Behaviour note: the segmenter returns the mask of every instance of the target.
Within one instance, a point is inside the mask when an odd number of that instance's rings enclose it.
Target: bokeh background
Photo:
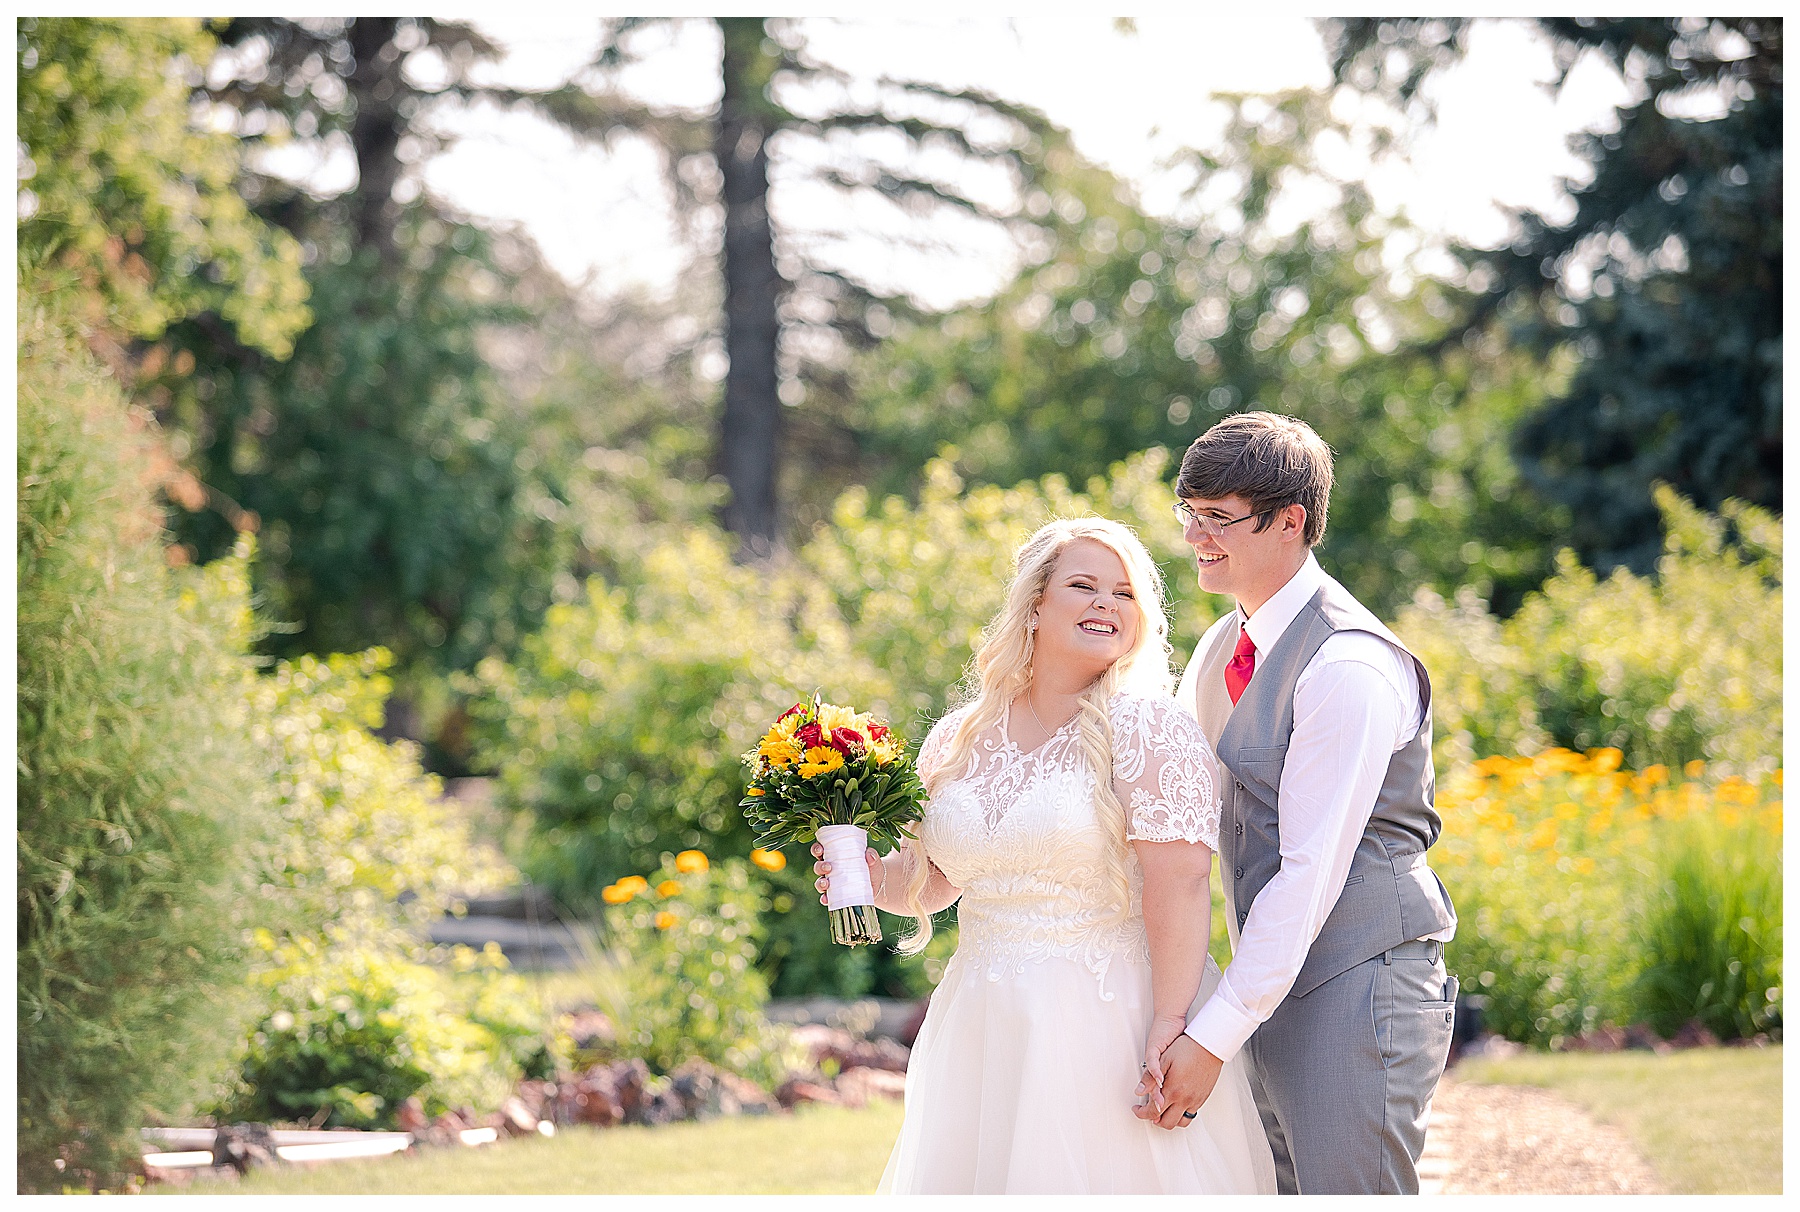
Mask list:
[[[492,1109],[519,1081],[631,1056],[659,1080],[695,1058],[769,1088],[800,1062],[762,1012],[768,997],[923,997],[954,944],[953,918],[922,958],[832,947],[800,855],[750,854],[738,757],[782,708],[814,692],[886,716],[914,745],[948,703],[1023,537],[1052,515],[1094,511],[1136,526],[1168,577],[1178,662],[1225,604],[1200,594],[1169,508],[1174,461],[1213,419],[1258,407],[1306,418],[1337,451],[1338,484],[1320,560],[1427,660],[1446,830],[1439,865],[1464,917],[1449,958],[1491,1030],[1545,1048],[1630,1029],[1778,1039],[1781,1019],[1781,22],[1767,19],[1321,20],[1203,16],[1148,19],[21,19],[18,24],[19,1172],[23,1188],[108,1184],[132,1164],[140,1126],[198,1115],[391,1127],[406,1107]],[[431,927],[475,899],[523,886],[589,940],[575,985],[525,979],[499,952],[430,942]],[[572,1035],[570,1009],[604,1008],[610,1036]]]

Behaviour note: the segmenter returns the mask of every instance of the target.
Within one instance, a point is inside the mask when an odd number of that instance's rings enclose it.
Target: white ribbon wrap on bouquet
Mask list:
[[[867,830],[855,825],[825,825],[816,831],[823,850],[823,860],[831,864],[827,894],[827,907],[833,910],[856,906],[875,905],[875,897],[865,857],[867,846]]]

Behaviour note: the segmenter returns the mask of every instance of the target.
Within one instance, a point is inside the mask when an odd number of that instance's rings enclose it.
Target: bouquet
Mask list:
[[[744,760],[752,775],[741,805],[762,849],[773,850],[793,841],[807,845],[817,837],[834,869],[827,898],[834,941],[847,945],[878,942],[882,938],[863,852],[872,838],[892,846],[913,835],[906,827],[919,819],[925,791],[901,739],[882,722],[847,708],[823,702],[816,695],[811,703],[796,704],[781,715]]]

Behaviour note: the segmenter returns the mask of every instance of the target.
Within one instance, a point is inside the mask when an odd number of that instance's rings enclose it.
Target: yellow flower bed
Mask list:
[[[1494,756],[1472,763],[1447,778],[1437,797],[1445,828],[1431,858],[1455,900],[1461,921],[1448,955],[1467,992],[1486,995],[1486,1023],[1513,1038],[1546,1044],[1605,1022],[1676,1022],[1690,1011],[1724,1035],[1759,1029],[1779,1007],[1781,771],[1755,781],[1733,774],[1714,777],[1704,763],[1626,771],[1618,749],[1600,748],[1584,754],[1553,748],[1532,756]]]

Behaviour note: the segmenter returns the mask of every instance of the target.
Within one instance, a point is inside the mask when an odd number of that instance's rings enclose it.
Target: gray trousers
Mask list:
[[[1405,944],[1343,972],[1301,997],[1287,997],[1245,1045],[1251,1089],[1274,1155],[1279,1191],[1284,1194],[1418,1194],[1417,1161],[1422,1151],[1431,1100],[1446,1062],[1452,1033],[1457,980],[1445,973],[1441,944],[1421,941]]]

